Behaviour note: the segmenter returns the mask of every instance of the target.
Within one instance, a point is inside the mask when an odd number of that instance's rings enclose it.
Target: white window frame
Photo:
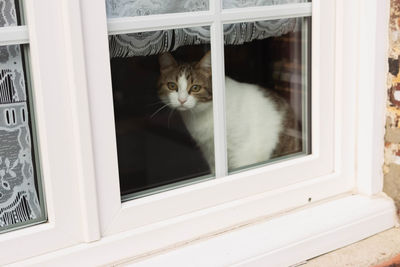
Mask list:
[[[79,263],[83,265],[104,265],[128,260],[142,260],[144,267],[158,261],[182,264],[194,255],[211,255],[211,250],[224,253],[213,253],[213,260],[220,263],[261,264],[274,262],[289,265],[356,241],[393,226],[395,222],[394,207],[391,201],[380,196],[382,189],[383,136],[384,130],[386,59],[389,0],[313,1],[313,110],[334,108],[335,112],[331,112],[332,127],[313,111],[313,155],[274,164],[234,175],[176,189],[121,204],[119,192],[109,64],[106,15],[104,6],[78,0],[62,0],[62,9],[52,0],[40,1],[28,0],[28,21],[33,73],[35,81],[35,103],[47,204],[49,208],[49,223],[31,227],[0,236],[0,250],[4,246],[8,255],[0,263],[8,263],[65,247],[70,247],[18,263],[43,265]],[[123,32],[126,28],[139,30],[182,27],[181,20],[191,16],[193,26],[214,20],[218,22],[223,18],[214,14],[220,7],[212,4],[210,11],[190,14],[164,15],[126,19],[116,19],[109,25],[111,30]],[[212,50],[222,53],[212,53],[214,86],[223,86],[223,46],[221,38],[215,37],[222,34],[221,26],[214,24]],[[246,10],[242,17],[235,11],[224,11],[229,21],[263,19],[266,15],[286,8],[262,7]],[[225,144],[217,141],[217,177],[225,176],[226,168]],[[290,176],[294,170],[285,172],[294,166],[306,168],[319,167],[313,176]],[[51,89],[50,80],[59,84],[65,97],[64,105],[56,105],[51,101],[59,98]],[[232,245],[246,239],[254,243],[251,251],[237,250]],[[266,182],[265,175],[278,172],[286,184]],[[53,57],[45,56],[49,52],[62,54],[59,69],[51,69]],[[63,137],[62,149],[68,151],[61,165],[57,158],[60,145],[55,133]],[[224,125],[223,104],[215,114],[215,125]],[[54,241],[50,233],[59,233],[67,230],[71,238]],[[23,256],[12,255],[16,248],[20,251],[22,241],[28,242]],[[322,96],[334,98],[334,106],[321,105]],[[48,27],[63,31],[54,37],[44,33]],[[217,127],[214,138],[222,140],[224,127]],[[77,173],[73,177],[62,171],[66,164]],[[317,95],[314,90],[323,85],[322,80],[329,88]],[[214,94],[215,103],[223,99],[223,90]],[[335,138],[330,150],[325,140],[332,140],[330,136]],[[300,206],[304,209],[282,214]],[[170,252],[159,256],[149,257],[160,252]],[[54,24],[48,25],[49,17],[53,18]],[[286,229],[294,229],[289,235],[285,233]],[[98,116],[98,110],[108,111]],[[197,247],[196,240],[204,240]],[[170,212],[166,207],[176,208]],[[203,197],[212,196],[210,201]]]
[[[79,105],[80,93],[79,88],[76,84],[72,84],[76,79],[72,60],[69,56],[76,51],[73,47],[68,47],[69,41],[67,34],[72,24],[66,23],[65,6],[61,6],[58,1],[48,0],[24,0],[26,26],[0,27],[0,45],[21,44],[27,44],[29,60],[28,76],[32,78],[33,96],[33,111],[31,115],[35,117],[38,140],[37,148],[42,177],[38,177],[42,181],[48,220],[44,223],[0,234],[0,265],[15,262],[52,251],[85,242],[99,237],[99,231],[97,219],[97,209],[91,207],[90,196],[87,192],[95,191],[94,179],[91,181],[87,171],[93,163],[84,151],[90,151],[90,143],[83,139],[78,132],[84,122],[84,115],[77,116],[82,108],[88,107]],[[96,221],[88,220],[95,217]]]
[[[268,203],[274,202],[270,196],[263,199],[266,209],[263,215],[307,204],[310,198],[318,200],[350,190],[353,185],[334,167],[333,148],[332,142],[334,133],[334,101],[325,101],[324,105],[320,105],[324,99],[334,99],[334,29],[333,4],[315,4],[307,3],[228,10],[222,10],[216,0],[209,11],[188,13],[155,15],[151,17],[117,18],[108,20],[108,30],[104,5],[95,8],[82,5],[84,22],[85,50],[87,59],[89,99],[91,109],[93,142],[96,149],[95,158],[102,234],[106,236],[179,216],[184,214],[274,190],[282,190],[282,187],[308,180],[314,177],[319,177],[308,189],[308,196],[299,194],[289,200],[281,202],[281,207],[271,207]],[[216,156],[216,175],[217,179],[184,187],[126,202],[121,204],[120,196],[114,118],[107,32],[112,34],[211,24],[213,85],[214,88],[224,88],[223,45],[221,22],[228,23],[243,21],[270,19],[311,15],[314,8],[313,31],[319,33],[318,24],[322,22],[329,28],[321,39],[318,34],[313,35],[313,50],[318,51],[322,42],[322,48],[332,52],[324,57],[331,69],[319,67],[321,59],[317,56],[313,58],[313,88],[321,88],[320,84],[321,80],[328,81],[325,90],[314,90],[312,96],[313,141],[312,148],[313,154],[227,176],[224,105],[224,90],[214,90],[213,96],[214,108],[214,136]],[[251,214],[228,223],[235,224],[253,218],[257,214]],[[341,156],[349,166],[353,160],[351,153],[346,153]],[[322,195],[316,185],[329,184]],[[229,225],[215,223],[213,231]],[[323,182],[323,175],[328,175]],[[320,12],[326,13],[319,17]],[[92,48],[97,45],[97,50]]]

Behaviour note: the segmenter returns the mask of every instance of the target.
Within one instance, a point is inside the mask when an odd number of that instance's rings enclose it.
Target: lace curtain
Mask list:
[[[110,53],[111,57],[121,57],[144,56],[157,54],[168,51],[173,51],[182,46],[187,45],[204,44],[210,42],[210,29],[208,26],[188,28],[115,35],[109,37]],[[154,14],[162,14],[182,12],[203,11],[208,9],[208,0],[106,0],[107,16],[109,18],[133,16],[140,16]],[[300,24],[300,19],[296,18],[290,18],[288,19],[283,19],[264,21],[232,24],[224,25],[224,40],[226,45],[238,45],[258,39],[262,39],[274,36],[279,36],[291,32],[299,30]],[[305,2],[308,0],[223,0],[223,8],[231,8],[272,5]]]
[[[7,46],[0,46],[0,232],[4,229],[8,228],[13,225],[22,223],[43,217],[39,203],[35,186],[34,176],[35,172],[32,158],[31,141],[31,137],[28,119],[28,112],[25,82],[23,65],[23,61],[19,45],[11,45]],[[10,0],[0,0],[0,27],[17,25],[16,11],[14,1]]]

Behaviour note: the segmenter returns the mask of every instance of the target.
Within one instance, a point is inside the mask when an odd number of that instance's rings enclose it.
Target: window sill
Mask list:
[[[207,238],[189,243],[182,242],[180,246],[171,246],[169,250],[158,250],[135,260],[131,257],[137,253],[134,248],[141,242],[144,247],[146,242],[139,236],[135,236],[135,231],[123,233],[103,238],[102,240],[86,244],[82,244],[17,263],[17,264],[39,266],[70,266],[78,263],[85,266],[102,265],[125,263],[130,266],[184,266],[288,266],[350,244],[390,228],[396,224],[395,208],[391,200],[382,196],[372,197],[359,195],[343,197],[310,207],[294,211],[290,213]],[[168,237],[157,236],[157,240]]]
[[[316,206],[295,212],[234,231],[219,235],[207,240],[195,243],[140,261],[133,261],[124,266],[213,266],[289,266],[350,244],[392,227],[396,224],[395,210],[392,201],[384,197],[370,197],[359,195],[354,195],[335,200]]]

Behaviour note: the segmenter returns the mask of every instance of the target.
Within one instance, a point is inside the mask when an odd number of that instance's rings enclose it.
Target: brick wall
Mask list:
[[[391,0],[391,9],[389,33],[389,57],[388,62],[389,66],[388,83],[387,119],[386,120],[385,151],[385,159],[384,172],[385,178],[384,187],[384,191],[395,200],[397,208],[400,209],[400,0]]]

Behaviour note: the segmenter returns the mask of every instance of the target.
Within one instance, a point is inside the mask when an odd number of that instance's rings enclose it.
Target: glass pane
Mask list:
[[[111,66],[117,143],[120,185],[123,200],[172,188],[211,177],[214,167],[213,122],[211,79],[211,61],[209,44],[202,44],[201,40],[190,33],[209,32],[209,27],[202,27],[114,36],[110,37]]]
[[[21,14],[22,9],[21,2],[18,0],[0,0],[0,27],[13,26],[24,25],[23,21],[22,12]]]
[[[311,2],[311,0],[245,0],[247,1],[239,0],[223,0],[223,9],[242,8],[248,7],[263,6],[278,5],[287,4],[302,3],[307,2]]]
[[[142,0],[106,0],[106,4],[107,18],[125,17],[142,16],[158,14],[180,13],[182,12],[205,11],[209,9],[209,4],[208,0]]]
[[[35,128],[34,122],[31,115],[29,92],[29,79],[24,46],[14,45],[8,46],[0,46],[0,163],[0,232],[18,228],[26,225],[30,225],[45,221],[46,217],[40,178],[39,167],[37,163]]]
[[[309,101],[310,97],[310,58],[311,52],[310,47],[310,18],[298,18],[224,25],[225,35],[226,107],[228,162],[230,172],[247,167],[262,164],[295,155],[302,155],[310,153],[310,113]]]

